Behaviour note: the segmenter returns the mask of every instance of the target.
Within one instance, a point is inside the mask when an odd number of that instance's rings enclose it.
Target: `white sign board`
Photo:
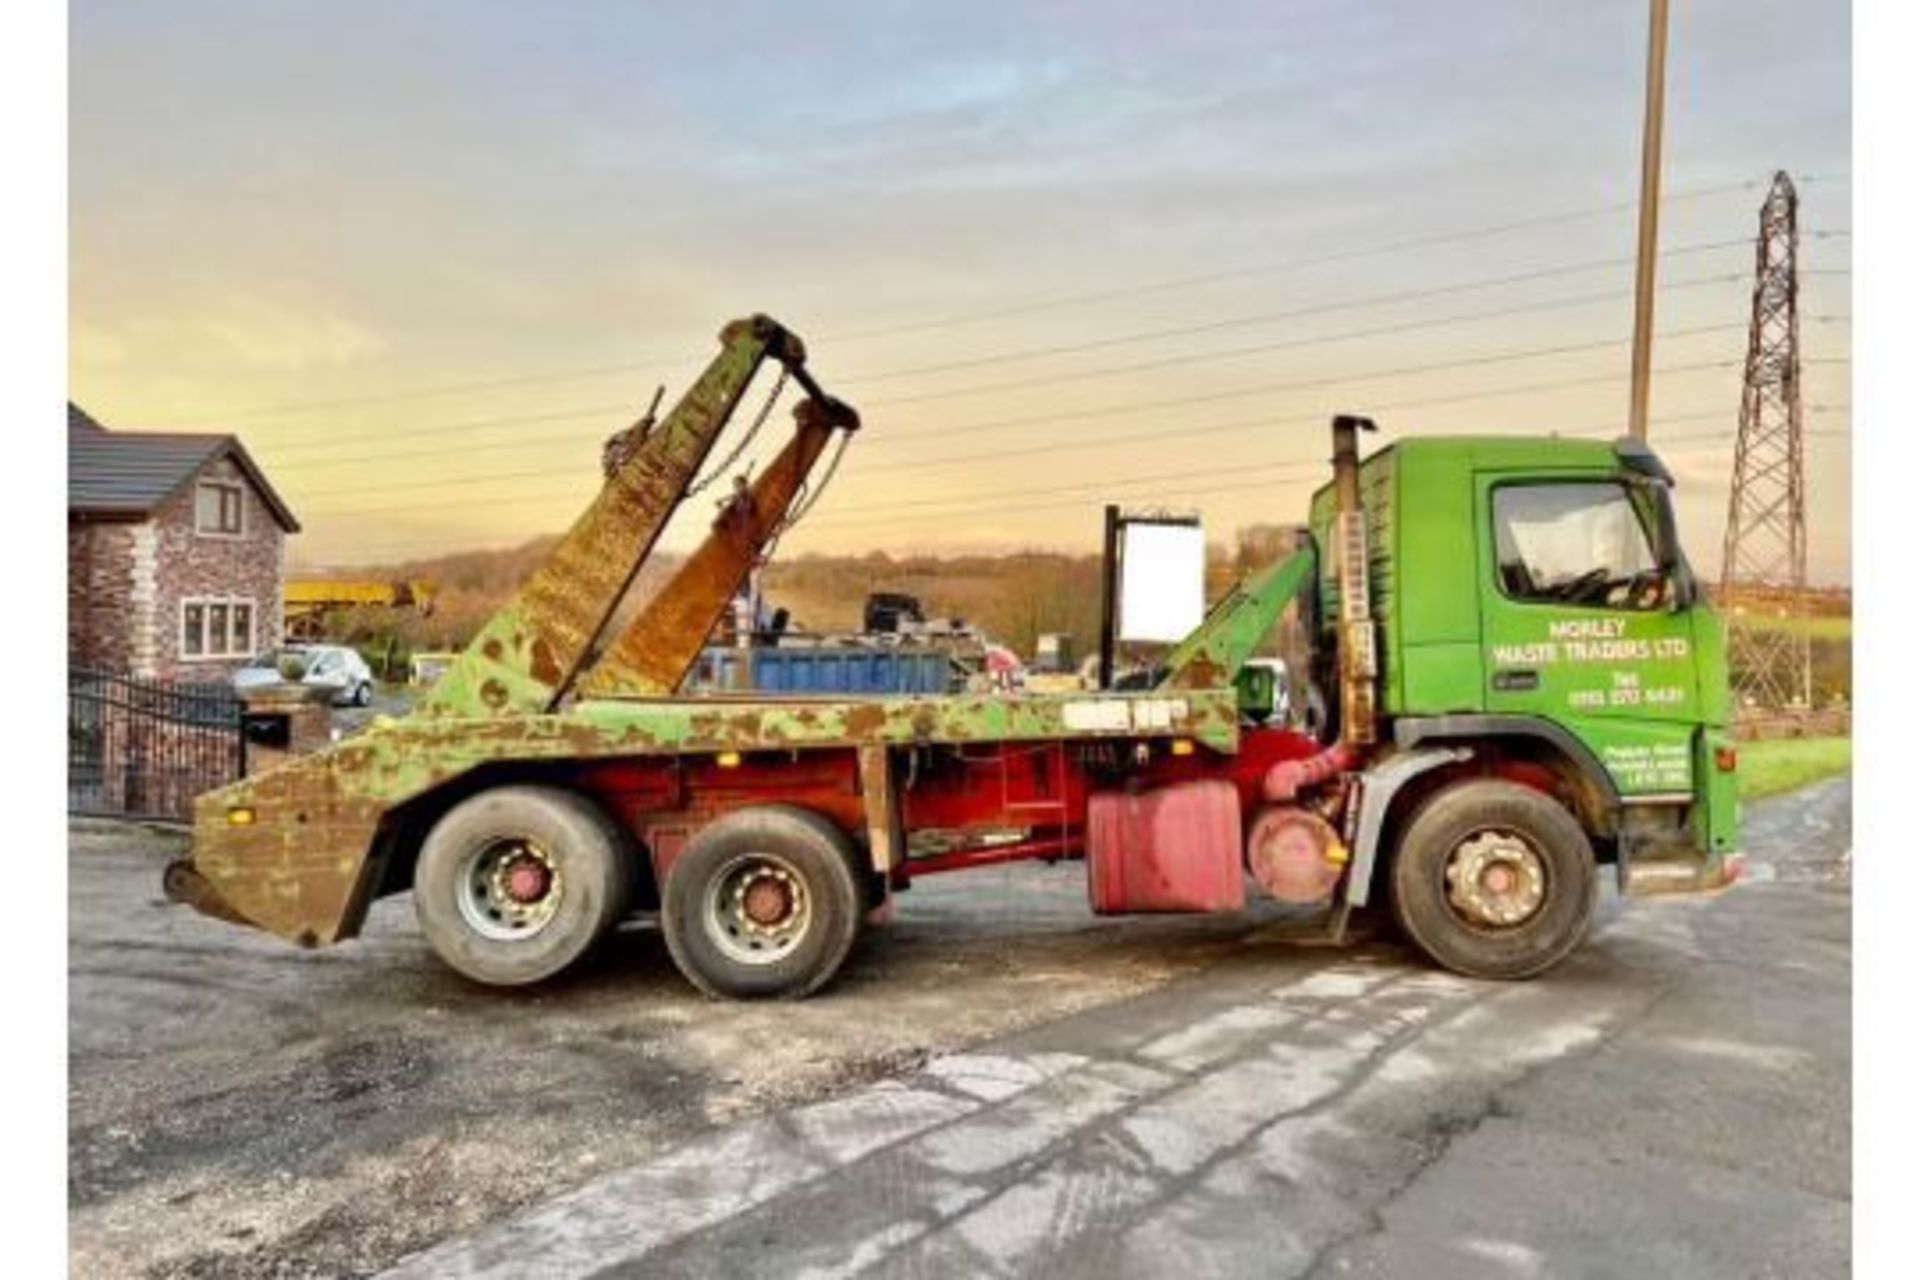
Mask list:
[[[1173,642],[1185,638],[1204,618],[1205,543],[1203,530],[1198,524],[1123,523],[1121,529],[1118,638],[1123,641]]]

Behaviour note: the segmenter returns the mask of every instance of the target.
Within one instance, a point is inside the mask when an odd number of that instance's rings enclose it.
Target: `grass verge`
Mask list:
[[[1828,777],[1847,772],[1851,766],[1851,740],[1847,737],[1820,737],[1747,742],[1739,744],[1738,786],[1741,798],[1749,800],[1790,791]]]
[[[1804,634],[1815,640],[1850,640],[1852,631],[1852,619],[1850,615],[1802,617],[1768,617],[1761,615],[1739,615],[1729,620],[1729,625],[1756,631]]]

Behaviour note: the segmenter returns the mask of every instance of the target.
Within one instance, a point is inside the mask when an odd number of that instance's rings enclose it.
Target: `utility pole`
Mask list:
[[[1800,612],[1807,583],[1803,411],[1797,301],[1797,193],[1786,172],[1778,172],[1760,211],[1750,332],[1722,563],[1721,600],[1731,616],[1729,654],[1735,705],[1776,709],[1811,708],[1810,638],[1801,628],[1759,628],[1743,623],[1741,614],[1763,608],[1782,615]]]
[[[1644,441],[1647,437],[1650,390],[1650,352],[1653,322],[1657,245],[1669,0],[1651,0],[1642,155],[1629,430],[1631,438]]]

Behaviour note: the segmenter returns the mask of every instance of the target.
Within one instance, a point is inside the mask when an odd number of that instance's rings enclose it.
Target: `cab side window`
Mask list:
[[[1508,484],[1493,489],[1493,517],[1500,584],[1507,596],[1522,601],[1632,609],[1656,609],[1665,602],[1666,582],[1657,565],[1648,534],[1624,486],[1605,482]]]

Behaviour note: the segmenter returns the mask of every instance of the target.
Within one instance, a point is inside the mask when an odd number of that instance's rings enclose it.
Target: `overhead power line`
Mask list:
[[[904,377],[1070,354],[1225,329],[1248,327],[1433,298],[1579,274],[1629,264],[1631,260],[1611,257],[1407,290],[1368,295],[1190,325],[1155,329],[1065,344],[1013,349],[967,360],[899,368],[830,380],[836,389]],[[624,419],[635,411],[631,403],[621,402],[522,414],[498,415],[425,425],[390,426],[347,434],[329,431],[325,439],[277,445],[276,452],[332,449],[344,444],[484,430],[496,427],[574,419]],[[1668,254],[1681,256],[1717,250],[1749,247],[1746,240],[1729,240],[1674,247]],[[1686,282],[1671,287],[1696,287]]]
[[[257,450],[278,457],[308,453],[334,451],[345,445],[459,434],[466,435],[501,428],[543,423],[590,424],[603,431],[612,422],[625,423],[634,413],[634,403],[625,401],[566,409],[490,416],[421,426],[390,426],[352,433],[329,432],[325,439],[275,445]],[[1362,306],[1407,300],[1412,295],[1388,295],[1376,298],[1335,302],[1288,312],[1241,318],[1234,324],[1245,325],[1357,309]],[[1523,276],[1466,282],[1419,292],[1429,296],[1486,288],[1528,277]],[[1003,353],[993,358],[994,363],[1064,353],[1065,347]],[[1149,335],[1131,335],[1110,343],[1089,343],[1077,349],[1090,350],[1102,345],[1112,345],[1169,335],[1163,332]],[[1660,286],[1663,291],[1696,287],[1716,281],[1703,279]],[[1570,270],[1550,269],[1535,278],[1595,269],[1595,264],[1579,264]],[[510,447],[525,443],[526,436],[494,444],[468,447]],[[424,455],[415,454],[366,454],[365,458]],[[1691,246],[1673,250],[1677,253],[1693,252],[1708,246]],[[835,386],[850,385],[853,380],[835,379]],[[1193,332],[1215,327],[1212,323],[1187,330]],[[868,375],[873,378],[893,375]],[[544,433],[534,438],[548,438]]]
[[[1440,285],[1336,300],[1304,307],[1050,346],[1020,349],[988,355],[913,366],[836,380],[855,385],[1067,354],[1076,354],[1121,345],[1261,324],[1531,282],[1632,265],[1634,258],[1613,256]],[[1661,257],[1677,257],[1728,249],[1751,249],[1750,241],[1742,237],[1669,247],[1661,251]]]
[[[1633,202],[1617,202],[1584,209],[1532,216],[1477,228],[1416,236],[1307,257],[1213,271],[1113,289],[1078,293],[956,314],[927,320],[828,335],[832,340],[849,341],[961,326],[1037,312],[1143,296],[1232,280],[1310,268],[1497,237],[1520,231],[1584,220],[1635,208]],[[1670,203],[1756,189],[1762,184],[1750,179],[1694,189],[1668,197]]]
[[[1118,489],[1150,486],[1156,495],[1174,499],[1266,488],[1286,478],[1268,472],[1308,475],[1324,474],[1324,459],[1300,457],[1261,464],[1177,473],[1156,472],[1067,485],[1056,485],[930,502],[917,500],[888,505],[870,504],[809,522],[809,529],[839,529],[957,519],[980,515],[998,515],[1085,505],[1088,493],[1108,494]],[[1731,448],[1735,437],[1726,431],[1656,435],[1655,446],[1707,443]],[[1596,422],[1555,433],[1562,435],[1613,438],[1621,434],[1618,423]],[[1726,417],[1725,409],[1664,416],[1654,421],[1654,427]],[[1168,488],[1168,483],[1217,475],[1244,477],[1231,484]],[[388,543],[379,554],[396,556],[441,540],[430,538],[407,543]],[[1811,437],[1848,438],[1849,431],[1821,429],[1807,432]],[[1809,412],[1849,409],[1849,405],[1810,406]],[[1008,498],[1043,497],[1044,501],[1003,501]],[[1270,421],[1268,427],[1291,425]],[[1311,419],[1312,424],[1323,425],[1323,419]],[[1243,479],[1258,473],[1265,478]]]
[[[845,528],[988,514],[1001,514],[1034,508],[1032,504],[1003,504],[1000,498],[1031,494],[1104,492],[1117,487],[1158,486],[1183,476],[1149,474],[1091,483],[1059,486],[977,497],[969,501],[988,505],[974,505],[958,510],[918,502],[904,503],[890,510],[875,506],[859,508],[862,518],[853,521],[842,517],[853,512],[840,512],[813,522],[813,528]],[[1212,468],[1211,474],[1241,476],[1278,469],[1310,476],[1327,474],[1324,459],[1314,458],[1238,467]],[[1730,434],[1719,432],[1656,437],[1655,445],[1713,442],[1730,448],[1734,441]],[[1653,425],[1726,416],[1724,409],[1710,412],[1672,416],[1657,420]],[[1606,431],[1609,438],[1619,435],[1619,429],[1602,426],[1571,429],[1557,434],[1593,436]],[[1266,486],[1273,483],[1271,479],[1210,489],[1205,492]],[[1053,506],[1075,505],[1088,501],[1084,496],[1046,505]],[[1844,437],[1848,432],[1814,431],[1810,435]],[[1176,488],[1173,493],[1195,492]],[[1201,473],[1186,473],[1187,478]]]
[[[1249,345],[1226,350],[1184,354],[1125,365],[1026,378],[869,402],[866,408],[878,409],[1103,378],[1304,347],[1400,334],[1491,318],[1503,318],[1618,300],[1618,291],[1610,290],[1567,299],[1524,304],[1472,313],[1459,313],[1429,319]],[[1736,282],[1745,277],[1735,272],[1674,283],[1667,288],[1678,289]]]
[[[1168,364],[1200,363],[1212,358],[1230,358],[1254,352],[1313,347],[1532,313],[1538,313],[1617,300],[1617,291],[1608,291],[1476,311],[1453,313],[1436,317],[1309,336],[1220,353],[1204,352],[1174,357]],[[1089,350],[1173,334],[1195,333],[1218,328],[1245,328],[1272,319],[1291,318],[1358,307],[1380,299],[1369,299],[1317,308],[1307,308],[1266,317],[1245,317],[1228,322],[1126,337],[1062,350]],[[1111,376],[1109,368],[1090,372],[1077,371],[1016,384],[994,384],[918,397],[866,403],[861,406],[867,411],[925,399],[955,397],[1004,389],[1016,385],[1025,387]],[[412,457],[446,457],[445,446],[429,446],[420,448],[321,460],[306,464],[309,468],[348,465],[376,465]],[[1746,280],[1744,271],[1671,282],[1662,287],[1664,293]],[[460,446],[462,455],[507,449],[524,449],[530,442],[526,437]],[[513,419],[420,428],[407,432],[403,438],[497,425],[507,425]],[[1527,277],[1510,277],[1416,292],[1421,296],[1486,287],[1536,275],[1529,272]],[[277,459],[304,447],[298,444],[274,449],[271,455]],[[332,448],[348,440],[311,443],[303,448]],[[1125,373],[1159,366],[1150,363],[1126,367]],[[1747,248],[1745,241],[1729,242]],[[380,433],[379,438],[389,438],[392,433]],[[1005,359],[1018,359],[1020,355],[1008,355]]]
[[[933,434],[979,433],[1167,409],[1178,409],[1196,404],[1319,388],[1348,382],[1424,375],[1553,356],[1602,350],[1623,345],[1623,339],[1609,339],[1549,345],[1452,360],[1267,383],[1249,387],[1080,409],[1054,411],[927,428],[895,428],[885,439],[889,442]],[[1659,337],[1670,340],[1741,329],[1742,325],[1721,324],[1665,332]],[[1109,372],[1114,375],[1132,370],[1115,368]]]
[[[1369,381],[1453,371],[1623,346],[1622,340],[1611,338],[1595,341],[1540,346],[1459,359],[1274,382],[1222,391],[987,420],[935,429],[939,434],[980,434],[1023,427],[1150,412],[1162,409],[1184,409],[1193,405],[1332,386],[1359,381]],[[573,467],[531,470],[480,472],[457,476],[305,491],[315,497],[403,491],[571,474]],[[1668,332],[1662,338],[1676,339],[1744,329],[1742,324],[1704,326]],[[930,431],[896,428],[888,435],[874,439],[874,446],[927,435]]]
[[[981,434],[1025,427],[1121,416],[1166,409],[1184,409],[1193,405],[1312,389],[1365,380],[1379,380],[1461,370],[1532,359],[1602,350],[1622,345],[1624,340],[1609,339],[1531,348],[1439,362],[1351,372],[1152,400],[1131,400],[1120,404],[1049,412],[925,428],[897,428],[866,445],[867,449],[931,435]],[[477,483],[492,479],[528,479],[571,473],[570,469],[477,472],[451,480],[443,478],[382,485],[353,485],[335,489],[307,491],[313,497],[439,487],[454,483]],[[1737,323],[1668,331],[1660,335],[1664,339],[1681,339],[1743,329]],[[1130,370],[1116,369],[1108,372],[1116,375]]]
[[[1085,444],[1079,440],[987,450],[971,449],[959,452],[858,468],[861,476],[923,470],[988,461],[1037,457],[1084,450]],[[1570,389],[1619,381],[1619,374],[1604,374],[1515,385],[1511,387],[1415,400],[1373,404],[1375,412],[1434,408],[1474,400]],[[1223,423],[1151,429],[1138,432],[1102,435],[1099,445],[1109,448],[1132,444],[1272,428],[1276,423],[1270,413]],[[1656,372],[1672,375],[1733,368],[1740,362],[1731,359],[1659,368]],[[532,473],[494,473],[498,476],[531,479],[577,475],[577,467]],[[400,508],[372,507],[354,511],[381,512]],[[363,492],[358,488],[333,492]],[[433,450],[434,456],[443,456],[443,451]],[[444,506],[466,505],[461,501]]]
[[[1615,202],[1477,227],[1381,242],[1307,257],[1233,267],[1128,286],[1063,295],[913,321],[825,333],[820,341],[851,343],[981,323],[985,321],[1178,290],[1498,237],[1526,230],[1586,220],[1633,209],[1632,202]],[[394,403],[621,374],[655,372],[683,364],[690,356],[662,353],[624,362],[427,385],[359,396],[211,411],[182,417],[157,425],[183,427],[215,422],[240,422],[388,403]],[[1756,179],[1710,184],[1665,197],[1670,204],[1759,189],[1766,184]]]
[[[873,504],[841,509],[815,522],[815,527],[839,527],[855,524],[882,523],[902,516],[940,518],[977,513],[974,504],[992,503],[978,512],[999,511],[1001,499],[1037,494],[1102,491],[1113,486],[1146,485],[1210,475],[1244,475],[1281,469],[1315,475],[1326,475],[1325,459],[1316,456],[1285,459],[1269,463],[1211,468],[1204,472],[1172,473],[1157,472],[1100,481],[906,502]],[[1735,437],[1727,431],[1660,436],[1653,441],[1656,447],[1674,444],[1714,443],[1731,448]],[[1558,435],[1618,437],[1623,431],[1618,424],[1592,423],[1553,433]],[[1725,409],[1670,415],[1655,421],[1654,426],[1727,418]],[[1324,418],[1269,423],[1276,427],[1292,425],[1324,425]],[[1847,437],[1849,431],[1815,430],[1807,434],[1824,437]],[[870,516],[874,519],[845,520],[848,515]]]
[[[1624,376],[1618,372],[1516,384],[1498,388],[1369,405],[1375,413],[1382,414],[1442,407],[1449,405],[1620,382]],[[1100,446],[1108,448],[1149,441],[1158,442],[1318,424],[1321,418],[1277,418],[1271,414],[1224,423],[1154,429],[1127,435],[1102,436]],[[1086,449],[1083,441],[995,450],[975,450],[966,454],[884,468],[863,468],[862,473],[911,469],[946,463],[991,461],[1017,457],[1032,457]],[[471,507],[472,498],[303,510],[309,518],[333,515],[369,516]],[[1658,367],[1655,372],[1666,377],[1738,367],[1737,358]],[[529,494],[487,501],[490,507],[524,506],[556,501],[556,494]],[[591,470],[573,466],[562,471],[531,473],[519,479],[567,478],[576,480],[590,479]],[[1822,412],[1835,406],[1818,406]]]

